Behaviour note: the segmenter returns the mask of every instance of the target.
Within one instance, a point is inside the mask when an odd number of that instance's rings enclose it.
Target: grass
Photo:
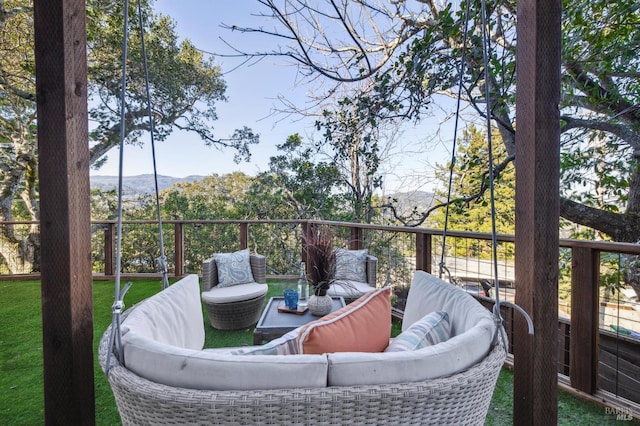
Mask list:
[[[0,373],[0,425],[44,425],[44,407],[42,361],[41,295],[39,281],[0,281],[0,299],[3,303],[0,309]],[[615,417],[606,413],[604,408],[575,398],[559,390],[558,405],[558,425],[575,425],[616,424]],[[486,425],[512,425],[513,374],[505,368],[499,378],[487,419]],[[119,425],[120,421],[113,396],[97,359],[97,351],[94,351],[96,418],[96,425]],[[94,312],[94,347],[96,347],[104,331],[111,321],[111,307],[114,291],[112,282],[96,281],[93,288]],[[252,345],[252,328],[238,331],[215,331],[207,323],[205,346],[210,347],[222,347]],[[159,280],[147,281],[136,281],[125,297],[126,305],[130,306],[160,290]],[[286,285],[271,282],[268,297],[281,294]],[[394,327],[395,334],[400,330],[397,323]],[[640,424],[636,421],[625,424]]]

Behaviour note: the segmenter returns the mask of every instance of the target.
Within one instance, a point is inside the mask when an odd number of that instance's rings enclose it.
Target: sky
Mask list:
[[[297,105],[304,105],[307,99],[306,93],[314,87],[301,84],[295,67],[281,58],[267,58],[250,66],[241,66],[238,58],[218,58],[214,60],[221,67],[227,86],[227,102],[219,102],[217,106],[218,120],[213,122],[214,134],[218,137],[229,137],[235,129],[247,126],[260,134],[260,144],[251,146],[252,158],[250,163],[234,164],[232,150],[224,152],[214,147],[207,147],[198,136],[176,131],[165,141],[156,143],[156,150],[158,174],[176,177],[195,175],[223,174],[238,171],[251,175],[267,170],[269,157],[277,154],[275,146],[284,142],[289,134],[298,133],[308,140],[313,134],[313,120],[272,114],[278,96],[284,96]],[[156,0],[153,7],[157,13],[170,16],[175,22],[179,38],[189,38],[197,48],[210,52],[233,53],[222,39],[240,48],[253,49],[268,48],[273,39],[264,35],[233,33],[222,28],[221,24],[244,26],[267,26],[269,22],[255,15],[261,11],[261,5],[255,0]],[[416,147],[416,140],[429,137],[430,127],[438,123],[425,122],[419,129],[411,127],[403,133],[395,150],[386,155],[384,169],[387,175],[385,192],[410,188],[432,190],[432,180],[423,175],[433,175],[433,162],[447,162],[448,149],[440,144]],[[154,172],[149,140],[141,147],[125,146],[123,175],[130,176]],[[98,170],[91,170],[92,175],[118,175],[118,150],[113,150],[108,153],[109,160]]]

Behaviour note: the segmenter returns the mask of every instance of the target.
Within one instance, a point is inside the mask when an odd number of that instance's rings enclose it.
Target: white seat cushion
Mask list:
[[[207,291],[202,293],[201,297],[203,302],[206,304],[214,304],[229,303],[253,299],[265,295],[268,290],[268,284],[252,283],[242,284],[221,288],[217,286]]]
[[[451,326],[451,335],[455,336],[473,328],[483,321],[489,321],[491,330],[496,330],[491,313],[476,300],[463,290],[436,277],[423,271],[416,271],[414,275],[408,295],[402,325],[403,332],[414,323],[433,311],[444,311],[448,313]]]
[[[309,387],[326,387],[328,362],[326,355],[256,355],[250,356],[234,355],[228,352],[207,350],[192,350],[164,344],[132,332],[123,338],[126,364],[127,368],[141,376],[158,383],[191,389],[222,390],[244,390],[277,389]]]

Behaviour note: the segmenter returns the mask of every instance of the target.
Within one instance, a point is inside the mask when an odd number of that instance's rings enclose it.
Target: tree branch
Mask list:
[[[597,130],[614,134],[627,143],[633,148],[635,156],[640,157],[640,133],[633,131],[629,126],[618,124],[609,121],[582,119],[566,115],[562,115],[560,119],[566,123],[561,127],[561,132],[565,132],[572,129],[579,128],[584,128],[592,130]]]
[[[595,229],[608,235],[616,241],[625,242],[636,242],[636,237],[640,232],[640,221],[637,215],[628,215],[615,213],[592,207],[561,197],[560,202],[560,216],[575,223]]]
[[[433,206],[424,212],[413,222],[406,218],[398,215],[396,208],[390,203],[381,205],[381,207],[388,208],[392,211],[394,218],[399,221],[405,226],[416,227],[422,225],[432,212],[438,209],[446,207],[448,205],[459,203],[463,203],[468,204],[482,197],[489,188],[489,172],[487,171],[482,174],[479,190],[468,196],[456,198],[447,202],[442,202]],[[495,166],[493,171],[494,175],[494,179],[498,179],[500,175],[508,165],[514,161],[516,155],[509,155],[501,162]]]

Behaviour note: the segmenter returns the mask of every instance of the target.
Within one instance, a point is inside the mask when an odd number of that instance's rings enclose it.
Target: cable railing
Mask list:
[[[609,397],[640,404],[640,306],[636,295],[629,284],[640,279],[640,245],[621,243],[561,239],[560,243],[558,293],[558,366],[559,380],[577,390],[604,399]],[[201,272],[202,261],[216,252],[225,252],[247,248],[266,256],[269,277],[292,280],[296,276],[305,252],[302,234],[312,227],[327,227],[332,231],[334,248],[366,249],[378,258],[377,286],[407,287],[416,268],[437,274],[443,231],[435,229],[311,220],[167,220],[163,223],[169,272],[175,276]],[[442,277],[465,289],[489,308],[495,296],[491,283],[490,234],[448,230],[445,260],[452,277]],[[128,277],[157,275],[155,261],[158,256],[157,225],[154,221],[123,221],[122,274]],[[115,269],[116,221],[93,221],[92,226],[92,259],[94,279],[113,279]],[[38,249],[24,251],[25,244],[5,242],[0,242],[0,280],[38,278]],[[518,296],[514,262],[514,236],[498,235],[498,261],[501,286],[500,300],[514,301]],[[38,241],[38,222],[0,222],[0,227],[11,227],[18,240]],[[513,326],[514,313],[503,307],[503,315],[511,349],[519,342]],[[21,254],[28,258],[20,261]]]

